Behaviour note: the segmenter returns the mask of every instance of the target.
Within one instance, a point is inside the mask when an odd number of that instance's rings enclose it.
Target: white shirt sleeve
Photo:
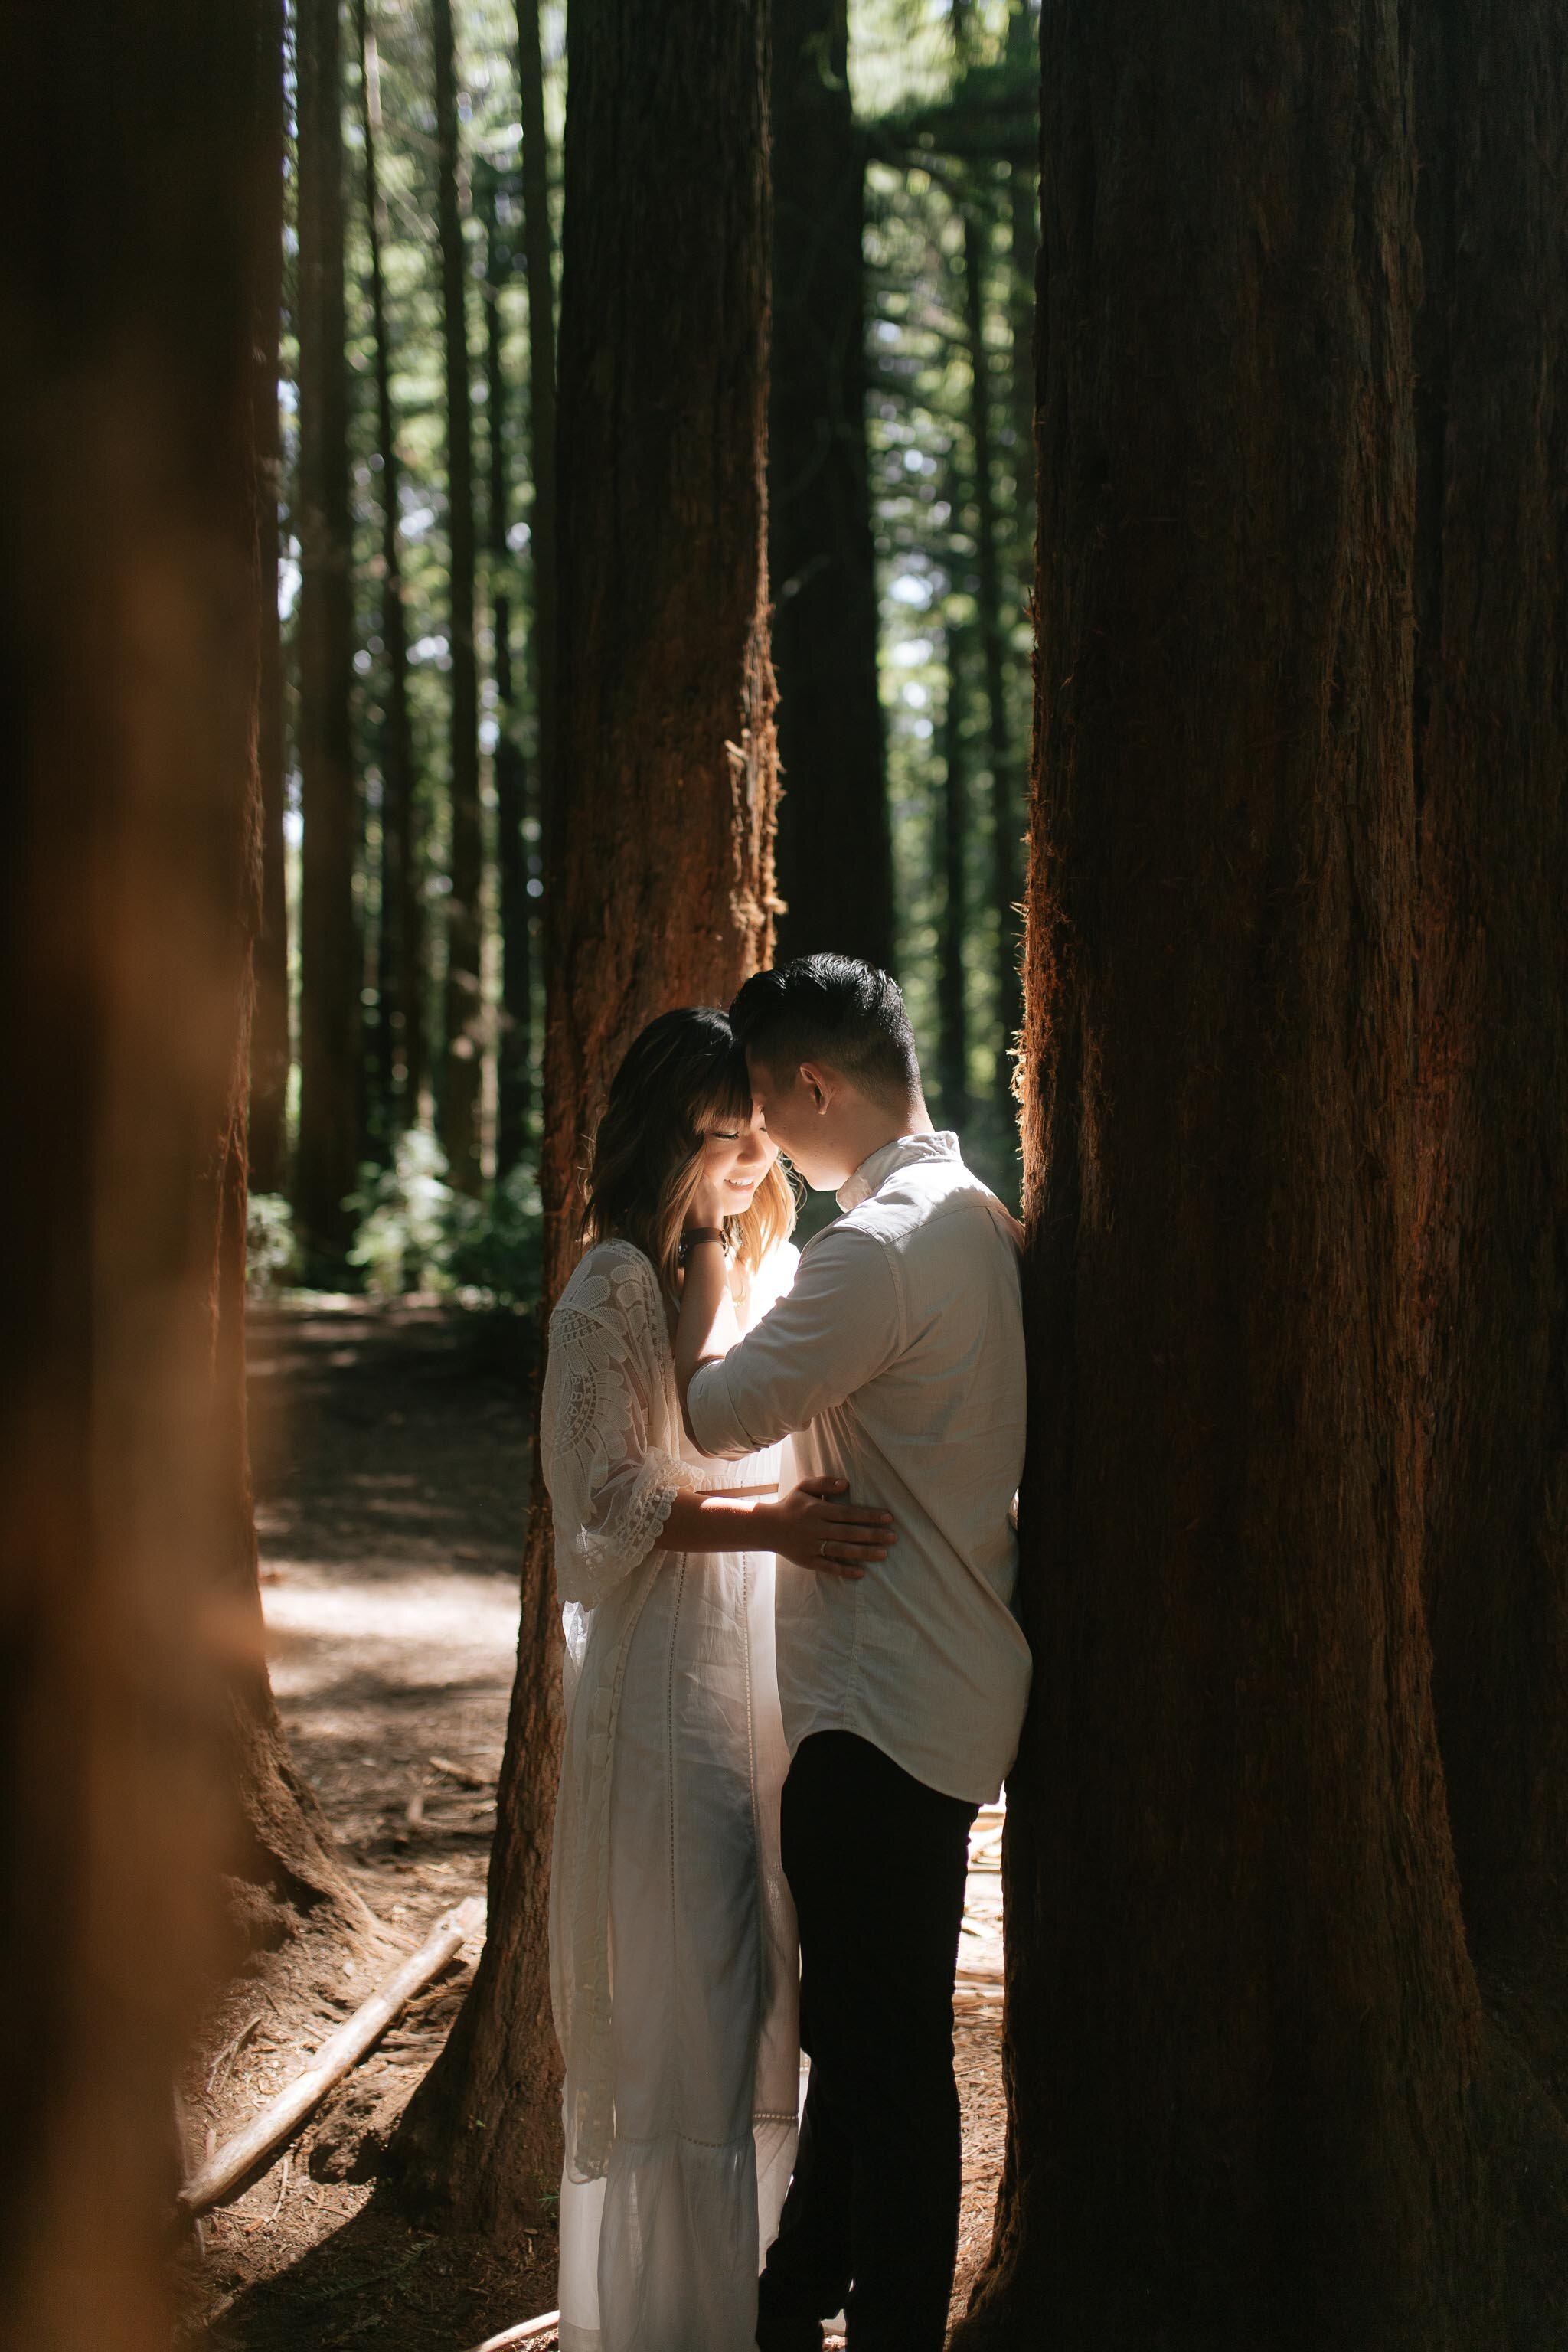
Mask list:
[[[692,1468],[649,1442],[653,1401],[662,1372],[654,1350],[649,1314],[662,1312],[634,1260],[596,1275],[559,1305],[552,1316],[542,1402],[541,1467],[552,1504],[559,1594],[562,1601],[596,1608],[613,1586],[646,1559],[662,1530],[677,1493],[697,1484]]]
[[[828,1228],[805,1252],[792,1289],[721,1360],[700,1367],[688,1387],[688,1413],[698,1443],[709,1455],[732,1459],[761,1449],[805,1429],[817,1415],[867,1384],[900,1352],[905,1343],[901,1298],[889,1253],[878,1236],[836,1226]]]

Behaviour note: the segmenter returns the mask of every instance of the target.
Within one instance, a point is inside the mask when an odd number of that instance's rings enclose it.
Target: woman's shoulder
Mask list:
[[[555,1311],[584,1313],[631,1303],[658,1302],[658,1279],[650,1260],[634,1243],[611,1235],[590,1244],[564,1284]]]

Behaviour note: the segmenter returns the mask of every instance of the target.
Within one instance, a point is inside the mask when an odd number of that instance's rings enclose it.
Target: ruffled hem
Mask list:
[[[715,2144],[672,2134],[637,2141],[616,2140],[605,2179],[584,2183],[563,2177],[561,2201],[561,2352],[655,2352],[672,2344],[701,2346],[704,2352],[750,2352],[754,2342],[757,2274],[774,2235],[793,2163],[796,2134],[793,2121],[767,2117],[736,2140]]]

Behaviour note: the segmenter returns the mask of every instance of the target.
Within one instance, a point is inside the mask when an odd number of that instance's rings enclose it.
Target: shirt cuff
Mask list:
[[[688,1386],[687,1409],[691,1429],[702,1452],[714,1458],[738,1458],[757,1450],[739,1420],[731,1397],[726,1365],[721,1359],[699,1367]]]

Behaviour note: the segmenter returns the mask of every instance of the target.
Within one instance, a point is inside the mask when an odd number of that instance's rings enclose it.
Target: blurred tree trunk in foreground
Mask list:
[[[771,949],[775,774],[766,621],[765,425],[768,267],[765,0],[696,0],[671,43],[662,0],[627,0],[614,11],[578,9],[572,21],[561,355],[561,736],[557,775],[547,781],[546,1034],[542,1167],[547,1304],[574,1262],[574,1171],[615,1065],[640,1026],[673,1003],[723,1003]],[[409,2198],[424,2214],[508,2239],[549,2212],[559,2182],[560,2069],[549,2004],[545,1910],[559,1745],[560,1645],[547,1498],[540,1487],[526,1545],[519,1654],[490,1871],[489,1936],[476,1982],[445,2051],[415,2098],[393,2152]]]
[[[252,947],[259,913],[261,817],[255,737],[259,657],[254,310],[275,266],[277,14],[269,0],[134,10],[83,0],[74,10],[10,10],[0,26],[2,429],[17,470],[0,540],[0,735],[13,805],[0,915],[0,1061],[12,1129],[0,1199],[7,1235],[0,1287],[11,1374],[1,1408],[0,1822],[8,1891],[0,1916],[1,2300],[8,2339],[35,2352],[160,2352],[171,2338],[163,2271],[175,2161],[169,2093],[199,2000],[223,1955],[216,1874],[247,1858],[221,1802],[231,1705],[263,1685],[238,1380]]]
[[[417,1124],[425,1075],[422,856],[408,690],[408,642],[401,550],[401,467],[391,385],[393,357],[384,277],[384,207],[379,182],[378,145],[382,131],[380,58],[365,0],[354,0],[363,114],[365,214],[370,277],[381,535],[381,631],[386,676],[386,702],[379,745],[383,798],[378,997],[384,1108],[393,1129]]]
[[[769,425],[769,523],[780,754],[784,782],[778,834],[781,956],[831,949],[889,967],[893,959],[893,888],[879,674],[879,614],[867,457],[863,271],[864,156],[848,91],[847,0],[774,0],[772,141],[773,187],[772,378]]]
[[[450,668],[450,891],[447,902],[447,961],[439,1131],[453,1183],[465,1192],[478,1192],[480,1181],[480,1114],[484,1013],[481,980],[483,852],[479,789],[477,667],[474,633],[476,558],[467,287],[468,263],[459,198],[460,160],[457,73],[451,0],[430,0],[437,155],[437,225],[441,268],[446,395]]]
[[[353,884],[357,827],[351,713],[354,632],[344,346],[343,212],[340,0],[299,0],[296,19],[298,65],[300,437],[297,504],[301,571],[297,635],[300,670],[299,723],[303,824],[300,917],[300,1092],[294,1197],[307,1255],[329,1274],[352,1238],[352,1218],[342,1205],[358,1177],[362,960]]]
[[[992,2260],[959,2341],[973,2348],[1034,2342],[1042,2308],[1061,2352],[1480,2351],[1503,2342],[1482,2119],[1483,2043],[1444,1804],[1423,1610],[1415,1276],[1412,265],[1408,61],[1394,11],[1334,0],[1311,16],[1233,5],[1198,15],[1130,4],[1047,14],[1038,678],[1026,1103],[1032,1435],[1021,1533],[1037,1694],[1009,1794],[1008,2158]]]
[[[1417,771],[1423,830],[1419,980],[1423,1138],[1421,1218],[1432,1402],[1426,1517],[1437,1714],[1467,1923],[1489,2004],[1568,2114],[1568,585],[1563,524],[1568,454],[1568,6],[1534,0],[1502,12],[1442,0],[1415,19],[1424,302],[1417,341],[1419,457]]]
[[[264,271],[260,275],[254,335],[261,632],[258,739],[262,814],[262,904],[255,953],[256,981],[248,1129],[250,1182],[258,1192],[279,1193],[285,1186],[285,1115],[290,1058],[288,921],[284,835],[285,767],[282,642],[279,608],[279,520],[282,483],[279,399],[279,348],[283,290],[284,0],[270,0],[268,37],[273,67],[268,87],[267,134],[272,152]]]

